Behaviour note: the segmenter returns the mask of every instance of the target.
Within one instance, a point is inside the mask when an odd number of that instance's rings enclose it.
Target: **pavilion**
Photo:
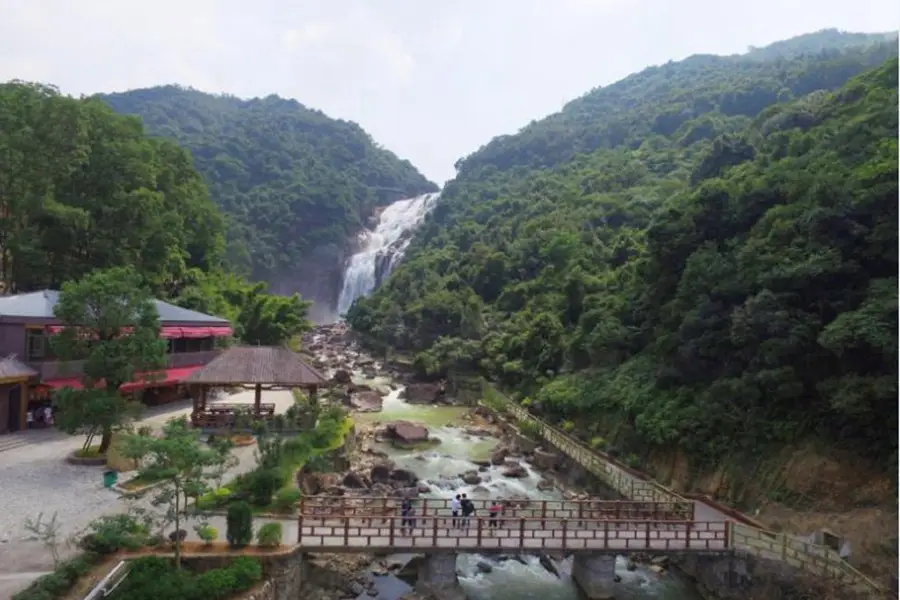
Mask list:
[[[226,428],[234,425],[236,413],[246,409],[246,405],[215,403],[207,406],[207,394],[210,387],[253,386],[255,393],[252,413],[256,419],[269,419],[274,417],[275,407],[274,403],[262,403],[262,390],[302,388],[307,391],[311,400],[315,400],[319,387],[329,384],[327,378],[319,371],[310,365],[297,353],[285,347],[263,347],[237,346],[225,350],[209,363],[189,376],[184,382],[192,387],[193,408],[191,421],[196,427],[213,428]]]

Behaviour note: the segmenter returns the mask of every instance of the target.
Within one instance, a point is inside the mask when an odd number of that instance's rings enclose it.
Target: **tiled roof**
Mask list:
[[[227,349],[209,363],[186,379],[185,383],[216,385],[241,384],[269,384],[291,386],[325,385],[328,380],[316,369],[308,364],[296,353],[285,347],[256,347],[242,346]]]
[[[44,290],[36,292],[7,296],[0,296],[0,317],[25,318],[40,318],[53,319],[55,307],[59,299],[59,292],[55,290]],[[222,318],[209,315],[177,306],[160,300],[154,300],[162,323],[173,322],[183,322],[217,324],[227,325],[228,321]]]
[[[38,372],[18,360],[13,355],[5,358],[0,358],[0,379],[13,378],[21,377],[22,378],[29,378],[38,375]]]

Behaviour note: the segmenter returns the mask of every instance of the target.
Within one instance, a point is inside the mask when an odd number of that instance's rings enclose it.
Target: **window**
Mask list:
[[[214,350],[215,346],[213,337],[206,338],[178,338],[169,340],[168,351],[170,354],[177,353],[190,353]]]
[[[43,331],[44,330],[26,329],[26,355],[28,361],[38,361],[47,358],[47,341]]]

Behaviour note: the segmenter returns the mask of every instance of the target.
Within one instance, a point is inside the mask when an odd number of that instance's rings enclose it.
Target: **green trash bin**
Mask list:
[[[103,475],[104,487],[109,488],[113,487],[117,483],[118,477],[118,472],[111,470],[106,470]]]

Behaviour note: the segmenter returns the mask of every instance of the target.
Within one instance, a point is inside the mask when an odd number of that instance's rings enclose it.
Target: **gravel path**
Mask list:
[[[59,432],[42,430],[16,434],[25,444],[0,452],[0,591],[0,598],[7,598],[18,589],[25,587],[35,575],[28,577],[27,573],[38,573],[51,570],[53,566],[49,551],[25,530],[24,524],[27,518],[36,519],[41,512],[47,520],[56,512],[60,538],[64,540],[82,530],[93,520],[101,516],[123,512],[136,502],[120,498],[117,492],[103,487],[101,467],[87,467],[68,464],[64,459],[83,444],[82,436],[68,436]],[[149,409],[142,422],[159,428],[167,419],[191,413],[190,401]],[[226,479],[250,470],[255,466],[255,445],[234,450],[239,464],[226,474]],[[283,412],[293,401],[289,391],[265,391],[263,401],[276,403],[276,411]],[[253,401],[253,391],[245,391],[217,400],[232,403]],[[64,558],[77,552],[73,547],[60,549]],[[221,523],[211,523],[224,534],[224,518]],[[149,505],[145,500],[140,502],[144,507]]]

